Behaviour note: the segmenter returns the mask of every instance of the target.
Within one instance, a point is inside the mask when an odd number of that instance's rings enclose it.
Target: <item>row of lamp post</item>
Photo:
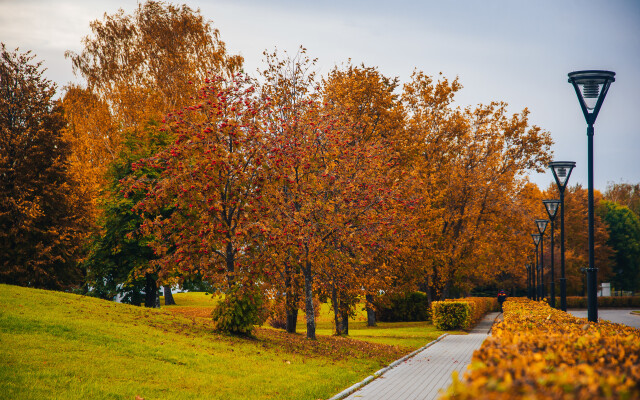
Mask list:
[[[560,280],[561,304],[561,309],[566,310],[566,282],[564,262],[564,192],[570,175],[575,166],[575,162],[567,161],[556,161],[548,164],[553,173],[560,196],[560,200],[552,199],[542,201],[548,214],[549,219],[539,219],[535,221],[539,233],[531,234],[536,248],[536,260],[538,260],[538,244],[541,249],[540,261],[536,261],[536,268],[541,282],[536,281],[536,294],[533,298],[540,300],[546,296],[546,292],[544,282],[544,253],[543,244],[544,234],[548,225],[551,224],[551,232],[550,237],[551,241],[550,290],[550,305],[555,308],[555,257],[554,253],[555,245],[554,241],[555,221],[558,210],[560,210],[561,230],[561,276]]]
[[[615,81],[615,73],[610,71],[592,70],[570,72],[568,82],[573,85],[587,124],[588,150],[588,233],[589,265],[587,272],[588,320],[592,322],[597,322],[597,270],[595,266],[594,245],[594,209],[593,186],[593,148],[594,124],[611,83]],[[566,293],[564,219],[564,191],[572,171],[576,164],[571,161],[555,161],[550,163],[549,167],[552,171],[560,196],[559,200],[543,200],[549,219],[539,219],[535,221],[539,232],[532,235],[536,250],[535,265],[527,264],[529,299],[542,300],[546,295],[544,280],[544,235],[547,225],[551,222],[551,254],[550,303],[551,307],[555,307],[554,232],[554,223],[558,209],[560,209],[560,254],[561,273],[560,282],[560,307],[562,311],[567,311]],[[538,246],[542,252],[538,258]]]

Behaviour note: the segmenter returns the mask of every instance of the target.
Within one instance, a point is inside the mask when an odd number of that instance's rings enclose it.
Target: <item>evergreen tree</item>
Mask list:
[[[105,299],[112,299],[118,296],[122,302],[138,305],[144,302],[147,307],[155,307],[157,288],[157,273],[150,263],[155,257],[152,249],[148,247],[145,237],[139,231],[141,220],[140,215],[133,211],[134,206],[145,197],[145,191],[125,189],[121,181],[134,174],[145,179],[152,179],[157,175],[155,169],[145,169],[134,172],[131,166],[141,158],[149,157],[167,144],[167,135],[158,129],[158,122],[152,121],[145,126],[144,140],[137,139],[135,134],[129,134],[125,141],[123,150],[111,165],[107,174],[108,184],[101,196],[102,215],[99,222],[102,230],[92,238],[89,255],[84,263],[87,273],[87,283],[90,288],[90,294]]]
[[[601,201],[598,212],[607,225],[607,229],[609,232],[609,237],[608,244],[615,250],[615,260],[613,281],[615,289],[636,291],[640,290],[640,217],[625,206],[609,201]]]

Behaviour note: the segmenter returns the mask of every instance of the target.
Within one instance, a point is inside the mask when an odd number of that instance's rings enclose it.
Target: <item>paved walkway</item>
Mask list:
[[[488,335],[492,325],[498,315],[497,311],[486,315],[482,321],[467,335],[449,335],[404,362],[389,370],[381,376],[345,399],[352,400],[420,400],[437,399],[440,389],[445,389],[451,384],[451,375],[454,370],[458,371],[461,378],[470,362],[474,351],[479,348]]]
[[[606,320],[611,322],[623,324],[640,329],[640,315],[630,314],[634,309],[598,309],[598,318],[601,320]],[[588,318],[588,311],[586,310],[569,309],[568,312],[577,317],[584,318]]]

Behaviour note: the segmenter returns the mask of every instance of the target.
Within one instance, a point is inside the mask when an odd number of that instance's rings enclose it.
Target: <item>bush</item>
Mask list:
[[[469,303],[464,302],[442,301],[432,302],[432,313],[434,326],[441,330],[450,330],[459,329],[463,327],[469,319],[471,311]]]
[[[426,321],[430,319],[430,310],[427,295],[421,292],[412,292],[405,294],[395,294],[379,299],[375,302],[376,316],[377,320],[383,322],[396,322],[419,321]]]
[[[597,297],[598,307],[611,308],[640,308],[640,296],[614,296],[610,297]],[[567,297],[567,308],[587,308],[587,297],[576,297]],[[560,308],[560,299],[556,297],[556,307]]]
[[[266,320],[268,315],[268,311],[265,306],[264,296],[258,288],[244,288],[240,286],[235,286],[227,292],[225,298],[217,304],[212,313],[215,329],[218,331],[226,333],[247,335],[251,334],[255,325],[262,325]]]
[[[640,330],[623,325],[602,321],[594,323],[551,308],[545,302],[536,302],[522,298],[510,298],[504,305],[504,321],[494,325],[492,334],[474,354],[471,366],[462,383],[454,375],[454,380],[443,399],[448,400],[494,399],[513,400],[526,398],[537,399],[640,399]]]
[[[496,299],[487,297],[471,297],[467,298],[441,301],[432,303],[432,311],[433,323],[438,329],[445,330],[463,329],[468,330],[477,324],[483,317],[488,312],[497,310],[498,306]]]

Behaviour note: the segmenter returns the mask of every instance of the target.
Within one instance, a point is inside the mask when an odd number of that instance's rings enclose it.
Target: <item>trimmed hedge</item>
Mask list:
[[[545,302],[536,302],[522,298],[510,298],[504,305],[504,321],[494,325],[492,334],[475,353],[470,367],[462,382],[455,373],[453,382],[441,400],[499,399],[504,400],[529,399],[640,399],[640,330],[623,325],[602,321],[595,324],[550,307]]]
[[[640,308],[640,296],[614,296],[610,297],[598,297],[598,307],[611,308]],[[576,297],[567,297],[567,308],[587,308],[587,297]],[[556,297],[556,306],[559,307],[560,299]]]
[[[376,312],[376,320],[383,322],[396,322],[419,321],[426,321],[430,319],[428,299],[425,293],[419,292],[413,292],[406,294],[395,294],[375,303]]]
[[[431,307],[434,326],[439,329],[444,330],[449,330],[460,329],[469,330],[479,322],[486,313],[497,309],[498,306],[496,298],[482,297],[471,297],[467,298],[433,302]]]
[[[444,301],[432,302],[432,313],[434,326],[441,330],[450,330],[459,329],[466,325],[470,319],[471,312],[471,308],[468,303],[462,302]]]

